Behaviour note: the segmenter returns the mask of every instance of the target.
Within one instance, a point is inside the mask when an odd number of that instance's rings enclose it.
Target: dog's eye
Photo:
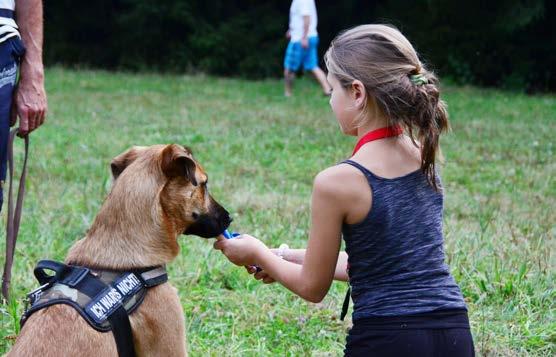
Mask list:
[[[192,213],[192,218],[196,220],[197,219],[199,218],[199,214],[195,212]]]

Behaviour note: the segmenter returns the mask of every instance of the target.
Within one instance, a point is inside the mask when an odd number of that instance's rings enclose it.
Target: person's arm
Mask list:
[[[335,167],[319,174],[315,180],[312,197],[311,214],[311,226],[308,245],[305,254],[302,265],[289,262],[278,257],[260,241],[248,235],[243,235],[232,240],[219,239],[215,244],[215,248],[221,250],[234,264],[243,266],[250,265],[257,265],[271,277],[293,292],[305,299],[312,302],[318,302],[322,300],[328,291],[336,272],[341,240],[341,227],[345,215],[347,203],[342,199],[343,195],[337,182],[342,182],[333,174],[339,169]]]
[[[335,191],[337,184],[326,174],[321,173],[315,179],[311,205],[311,224],[308,245],[301,265],[280,259],[268,249],[260,249],[255,256],[255,264],[267,272],[270,276],[290,290],[305,299],[312,302],[320,302],[326,294],[335,275],[341,241],[341,227],[343,220],[343,213],[338,210],[340,206],[339,199]]]
[[[348,281],[347,269],[348,257],[347,253],[344,250],[339,253],[338,259],[336,264],[336,268],[334,276],[334,280],[344,281]],[[306,252],[306,249],[286,249],[283,254],[283,259],[296,264],[301,265],[303,264]],[[270,249],[276,254],[277,249]]]
[[[22,40],[26,48],[25,56],[23,56],[20,68],[20,78],[14,96],[11,120],[11,125],[15,125],[18,115],[20,119],[19,130],[19,135],[26,135],[34,130],[44,122],[47,109],[47,103],[44,85],[44,70],[42,57],[43,41],[43,11],[42,0],[18,0],[16,4],[16,20]]]
[[[304,15],[303,18],[303,33],[301,41],[302,47],[307,48],[309,47],[308,36],[309,28],[311,19],[310,16],[306,15]]]

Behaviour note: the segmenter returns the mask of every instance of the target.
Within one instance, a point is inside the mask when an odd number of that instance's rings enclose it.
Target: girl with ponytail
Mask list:
[[[333,89],[330,104],[343,134],[357,136],[357,143],[350,158],[319,173],[314,180],[311,211],[312,215],[307,249],[290,249],[285,246],[272,250],[253,236],[243,235],[231,240],[220,238],[215,244],[233,263],[244,266],[259,279],[267,283],[277,281],[296,294],[312,302],[321,301],[328,291],[333,279],[349,281],[351,297],[354,303],[353,326],[348,335],[345,356],[475,356],[465,301],[445,262],[442,225],[443,213],[443,193],[436,166],[439,154],[439,136],[450,128],[445,103],[441,100],[436,76],[424,67],[412,45],[396,28],[383,25],[362,25],[340,33],[332,42],[325,56],[328,73],[327,79]],[[340,252],[341,238],[345,240],[346,252]],[[344,303],[343,315],[348,306]]]

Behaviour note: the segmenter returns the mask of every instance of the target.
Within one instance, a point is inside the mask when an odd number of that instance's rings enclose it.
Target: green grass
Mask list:
[[[48,123],[32,136],[30,171],[25,208],[13,272],[12,301],[0,307],[0,353],[5,352],[13,342],[10,337],[18,332],[18,319],[23,309],[25,293],[36,287],[31,268],[40,258],[63,259],[70,245],[85,234],[110,186],[109,165],[111,158],[133,145],[177,142],[191,146],[210,177],[212,194],[234,214],[234,230],[251,233],[273,246],[286,241],[293,247],[305,247],[312,178],[318,171],[347,157],[355,140],[341,135],[328,105],[315,84],[307,80],[298,81],[293,99],[283,98],[281,82],[273,80],[254,82],[206,77],[144,75],[52,69],[47,72],[49,108]],[[448,87],[443,94],[449,104],[453,130],[442,142],[445,164],[441,170],[446,189],[445,230],[448,263],[466,298],[477,350],[480,355],[554,355],[556,351],[556,301],[555,278],[556,192],[555,175],[556,97],[550,95],[530,97],[521,94],[472,88]],[[178,289],[186,316],[188,348],[192,356],[232,356],[341,354],[350,321],[340,322],[338,317],[346,286],[336,282],[322,304],[308,304],[277,284],[263,286],[212,249],[212,242],[185,235],[181,241],[182,252],[169,268],[171,281]],[[2,231],[0,250],[4,251]]]

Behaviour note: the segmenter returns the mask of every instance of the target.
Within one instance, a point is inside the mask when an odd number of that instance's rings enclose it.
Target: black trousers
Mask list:
[[[426,314],[401,317],[388,317],[361,319],[354,321],[354,325],[347,336],[345,352],[345,356],[353,357],[357,356],[404,357],[468,357],[475,356],[473,340],[469,325],[466,311],[443,311]]]

